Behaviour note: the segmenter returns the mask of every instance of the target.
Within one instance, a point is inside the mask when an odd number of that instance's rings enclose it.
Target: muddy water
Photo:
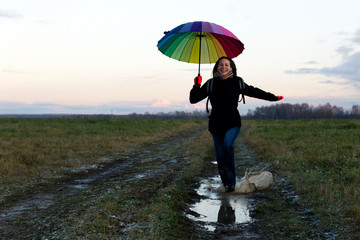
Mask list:
[[[253,240],[258,239],[267,239],[266,230],[259,222],[252,213],[257,201],[255,193],[245,194],[236,193],[236,187],[234,192],[225,194],[217,169],[214,155],[210,161],[209,159],[212,173],[202,179],[199,186],[196,190],[198,196],[195,200],[193,204],[189,206],[189,211],[186,212],[186,216],[195,224],[198,232],[194,235],[194,239],[249,239]],[[238,138],[235,145],[235,161],[237,177],[237,187],[246,170],[253,171],[259,171],[267,167],[267,163],[257,161],[257,157],[255,153],[246,146],[243,139]]]
[[[214,177],[203,178],[198,189],[196,189],[198,195],[201,196],[199,201],[189,207],[191,211],[187,215],[188,218],[202,223],[201,225],[209,231],[216,231],[219,225],[232,226],[240,224],[245,225],[252,222],[250,211],[251,206],[250,202],[253,202],[252,195],[241,194],[236,192],[237,187],[235,188],[235,192],[229,193],[225,193],[220,177],[217,174],[217,164],[214,157],[210,162],[213,167]],[[256,157],[255,153],[248,148],[244,144],[243,140],[238,139],[236,143],[235,150],[236,151],[235,158],[237,170],[237,186],[238,186],[241,177],[247,169],[260,170],[266,167],[263,163],[254,161]]]
[[[190,207],[191,212],[196,214],[188,214],[187,216],[191,219],[196,220],[200,220],[205,222],[205,227],[210,231],[215,231],[214,223],[228,224],[243,223],[251,222],[251,218],[249,212],[249,202],[246,195],[233,193],[224,193],[222,187],[221,180],[218,176],[201,180],[200,186],[197,190],[197,194],[203,197],[201,200]]]

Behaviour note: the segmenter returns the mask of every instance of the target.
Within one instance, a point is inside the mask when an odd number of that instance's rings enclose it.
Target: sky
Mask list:
[[[356,0],[230,0],[226,1],[202,0],[195,1],[191,0],[135,0],[129,1],[107,0],[1,0],[0,5],[0,114],[118,114],[205,110],[205,100],[195,105],[189,103],[189,92],[192,87],[194,78],[197,74],[198,65],[178,61],[163,55],[157,48],[157,42],[163,37],[164,33],[184,23],[195,21],[205,21],[215,23],[228,29],[244,43],[245,51],[234,59],[239,75],[248,84],[286,98],[279,103],[308,103],[315,106],[328,103],[348,109],[360,102],[360,2]],[[245,115],[249,109],[276,103],[247,97],[245,105],[239,103],[239,111]],[[214,64],[202,64],[201,71],[204,81],[210,77]]]

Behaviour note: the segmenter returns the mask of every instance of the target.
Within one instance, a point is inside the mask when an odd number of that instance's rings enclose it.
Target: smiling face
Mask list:
[[[227,74],[231,71],[232,71],[231,65],[229,60],[227,59],[221,59],[218,66],[217,71],[223,76]]]

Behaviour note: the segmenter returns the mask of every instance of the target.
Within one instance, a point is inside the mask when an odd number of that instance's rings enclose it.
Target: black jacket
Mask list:
[[[261,90],[261,89],[250,86],[245,83],[245,89],[241,90],[239,84],[239,77],[235,77],[224,80],[215,77],[213,81],[212,91],[209,98],[212,106],[211,114],[209,117],[209,131],[213,134],[218,135],[222,135],[229,129],[235,127],[241,127],[241,119],[237,108],[240,94],[243,94],[247,96],[272,101],[277,101],[278,99],[274,94]],[[194,104],[204,99],[208,96],[207,89],[208,80],[201,88],[194,85],[190,92],[190,103]]]

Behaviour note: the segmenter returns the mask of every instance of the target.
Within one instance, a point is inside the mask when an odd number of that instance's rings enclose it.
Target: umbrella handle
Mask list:
[[[200,32],[199,37],[200,41],[199,52],[199,61],[198,72],[198,76],[201,76],[200,73],[201,57],[201,49],[202,35],[203,37],[202,32]]]

